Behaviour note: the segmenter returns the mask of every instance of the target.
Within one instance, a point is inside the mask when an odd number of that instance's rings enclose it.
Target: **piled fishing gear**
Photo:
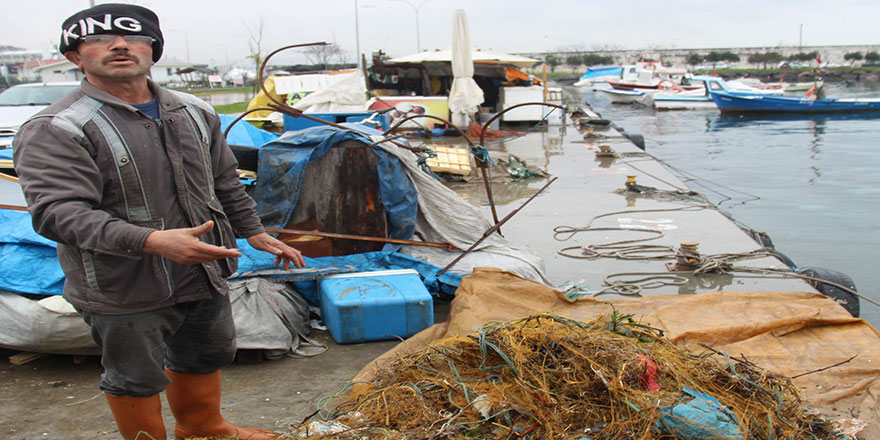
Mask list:
[[[550,314],[539,314],[513,321],[488,324],[470,335],[443,339],[419,351],[403,356],[377,374],[374,382],[357,384],[347,399],[335,407],[328,422],[312,422],[295,428],[293,438],[374,439],[384,438],[457,439],[473,438],[514,439],[822,439],[838,438],[829,424],[804,409],[799,393],[788,378],[770,373],[744,359],[735,359],[707,347],[702,354],[689,353],[664,339],[661,331],[639,323],[615,310],[611,315],[586,323]]]

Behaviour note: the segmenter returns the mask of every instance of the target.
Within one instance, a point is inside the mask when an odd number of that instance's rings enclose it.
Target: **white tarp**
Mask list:
[[[293,107],[307,113],[337,113],[360,112],[366,111],[367,105],[365,80],[362,74],[357,73],[333,75],[335,81],[323,88],[309,94],[294,104]]]
[[[325,351],[326,347],[309,339],[309,308],[307,302],[287,285],[275,283],[259,278],[252,278],[230,282],[230,298],[236,330],[236,342],[239,349],[265,349],[271,357],[290,356],[312,356]],[[97,355],[101,352],[91,339],[89,329],[82,317],[60,296],[56,295],[37,301],[12,292],[0,291],[0,347],[33,352],[60,354]]]
[[[305,75],[277,76],[274,77],[275,89],[275,93],[281,95],[286,95],[292,93],[308,93],[323,89],[331,85],[340,79],[339,75],[321,74],[303,74]]]
[[[467,127],[468,119],[464,116],[473,114],[477,112],[480,104],[484,102],[484,95],[482,91],[473,79],[474,69],[467,19],[464,10],[458,9],[454,13],[453,25],[452,68],[454,77],[448,100],[448,106],[453,116],[453,122],[462,129]]]

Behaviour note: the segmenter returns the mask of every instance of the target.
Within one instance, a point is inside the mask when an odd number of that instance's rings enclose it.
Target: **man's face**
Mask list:
[[[126,39],[119,35],[100,35],[91,41],[87,38],[79,44],[77,51],[65,53],[66,58],[85,71],[87,77],[100,78],[104,80],[115,81],[131,79],[145,76],[153,64],[152,57],[152,48],[149,42]]]

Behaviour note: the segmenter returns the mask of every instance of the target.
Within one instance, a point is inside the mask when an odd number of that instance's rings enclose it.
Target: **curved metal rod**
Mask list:
[[[347,130],[350,128],[328,121],[303,113],[303,112],[277,100],[267,91],[263,77],[265,68],[270,58],[279,52],[287,49],[319,45],[326,45],[326,42],[309,43],[290,45],[277,49],[272,52],[263,60],[258,73],[258,77],[261,89],[268,99],[273,102],[268,105],[270,109],[295,117],[301,117],[340,129]],[[396,141],[388,141],[397,146],[415,152],[419,152],[419,148],[409,147]]]
[[[400,120],[387,130],[386,129],[386,134],[391,134],[405,122],[418,118],[425,118],[434,119],[445,123],[449,126],[454,128],[466,141],[471,147],[475,145],[467,135],[458,127],[454,125],[449,121],[445,119],[434,115],[423,114],[421,115],[414,115],[408,116]]]
[[[276,54],[287,49],[312,46],[327,45],[327,42],[315,42],[311,43],[297,44],[285,46],[275,50],[268,54],[261,64],[258,73],[258,79],[261,89],[268,99],[277,104],[283,106],[287,105],[276,100],[267,90],[265,86],[264,76],[263,78],[265,68],[270,58]]]
[[[485,136],[491,123],[502,116],[506,112],[519,107],[534,105],[548,106],[565,110],[565,107],[554,104],[549,104],[541,102],[532,102],[530,103],[523,103],[514,105],[503,110],[492,117],[482,126],[480,136],[480,146],[485,147]],[[488,179],[488,172],[487,174],[488,163],[477,160],[477,164],[481,169],[485,187],[487,194],[493,219],[498,227],[496,230],[501,235],[500,225],[495,206],[491,189],[491,184]]]
[[[275,111],[269,107],[258,107],[246,111],[240,115],[228,125],[226,129],[223,134],[224,138],[227,138],[229,133],[234,125],[241,120],[247,115],[254,112],[259,111],[267,110],[268,111]]]
[[[525,106],[536,105],[547,106],[557,108],[564,111],[566,107],[558,105],[540,102],[532,102],[530,103],[523,103],[514,105],[503,110],[492,117],[483,125],[480,136],[480,145],[484,145],[486,132],[491,123],[502,116],[505,113],[511,110],[516,108]]]

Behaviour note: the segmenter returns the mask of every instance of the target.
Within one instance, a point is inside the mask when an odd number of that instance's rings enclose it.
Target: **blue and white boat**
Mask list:
[[[586,72],[580,77],[578,81],[573,84],[576,87],[584,87],[588,86],[611,79],[619,78],[621,76],[623,68],[620,66],[592,66],[587,68]]]
[[[733,113],[737,114],[750,113],[779,114],[791,113],[802,114],[817,114],[840,113],[873,112],[880,111],[880,99],[814,99],[807,97],[760,95],[745,95],[724,91],[709,90],[710,95],[717,106],[722,113]]]

